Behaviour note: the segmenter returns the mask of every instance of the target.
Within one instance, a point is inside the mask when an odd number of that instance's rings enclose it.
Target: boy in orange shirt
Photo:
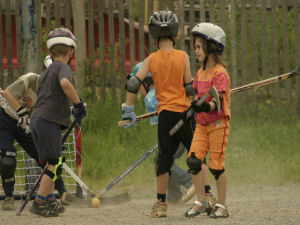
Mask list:
[[[167,217],[166,192],[170,173],[170,169],[173,164],[173,154],[177,151],[180,141],[189,151],[193,133],[191,121],[188,120],[174,136],[169,136],[169,130],[182,118],[186,118],[185,112],[190,106],[190,102],[188,96],[194,96],[196,93],[192,85],[192,78],[190,70],[190,63],[188,55],[183,51],[177,50],[173,48],[178,35],[179,24],[176,15],[171,12],[160,11],[153,14],[150,19],[149,26],[149,31],[156,44],[158,50],[145,59],[143,64],[136,76],[132,76],[128,81],[126,86],[128,92],[126,102],[122,106],[123,111],[122,120],[131,119],[131,123],[126,128],[136,124],[136,117],[133,105],[137,92],[142,82],[150,71],[154,82],[155,91],[155,95],[158,102],[157,110],[159,114],[158,123],[158,131],[159,153],[156,167],[157,187],[157,200],[154,204],[153,208],[151,212],[151,217]]]
[[[225,68],[222,57],[222,53],[225,45],[225,32],[219,27],[210,23],[200,23],[193,28],[192,32],[194,40],[195,53],[199,62],[203,64],[202,68],[198,70],[193,83],[193,87],[197,90],[197,97],[201,98],[213,85],[218,89],[221,102],[220,115],[218,115],[217,105],[215,99],[209,97],[202,106],[197,106],[194,101],[191,106],[198,113],[196,119],[196,127],[191,147],[188,156],[187,163],[190,169],[195,187],[198,200],[194,202],[193,206],[184,215],[190,217],[206,212],[213,218],[229,217],[228,209],[225,204],[226,202],[227,180],[225,170],[225,152],[227,147],[229,131],[229,122],[231,114],[230,109],[230,78]],[[208,165],[210,172],[215,176],[218,195],[218,200],[212,212],[211,211],[205,198],[204,190],[203,186],[201,165],[207,154],[209,150],[209,161]]]

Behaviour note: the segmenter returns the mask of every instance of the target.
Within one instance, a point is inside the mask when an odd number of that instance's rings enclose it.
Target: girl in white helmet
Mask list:
[[[231,114],[230,109],[230,78],[223,62],[222,55],[225,45],[225,33],[220,27],[211,23],[199,23],[192,29],[192,33],[194,40],[194,44],[196,56],[202,66],[197,72],[192,86],[197,90],[197,97],[200,98],[214,85],[217,89],[221,98],[220,113],[218,117],[218,110],[216,100],[211,97],[207,99],[205,103],[200,106],[196,105],[195,100],[190,106],[197,112],[196,123],[196,127],[191,147],[188,156],[187,163],[191,172],[196,190],[197,198],[193,205],[184,215],[188,217],[192,217],[205,212],[212,218],[229,217],[228,209],[226,205],[227,180],[225,170],[225,152],[227,147],[229,131],[229,122]],[[206,200],[202,180],[201,182],[202,173],[201,166],[208,152],[209,152],[209,159],[208,166],[210,171],[215,178],[218,194],[218,199],[212,210]]]

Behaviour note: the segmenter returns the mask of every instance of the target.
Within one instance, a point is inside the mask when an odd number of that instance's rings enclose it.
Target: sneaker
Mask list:
[[[216,203],[217,202],[215,198],[212,194],[213,193],[207,193],[206,196],[206,198],[208,202],[210,207],[213,208],[214,208],[214,207]]]
[[[14,202],[14,197],[10,197],[6,196],[3,202],[2,207],[3,210],[13,210],[15,209]]]
[[[195,186],[193,185],[187,189],[186,190],[184,194],[180,200],[180,203],[184,203],[190,200],[195,194]]]
[[[51,210],[58,214],[61,213],[63,213],[65,209],[64,210],[64,206],[59,203],[56,199],[51,200],[47,199],[46,202],[46,203]]]
[[[74,195],[70,193],[64,192],[61,197],[61,204],[63,205],[68,206],[74,201],[78,199],[74,196]]]
[[[210,218],[225,218],[229,217],[228,208],[226,206],[219,203],[216,203],[214,209],[210,215]]]
[[[196,200],[193,204],[193,205],[190,209],[186,211],[185,216],[188,217],[193,217],[203,213],[207,213],[207,215],[209,215],[211,211],[211,209],[207,201],[203,202]]]
[[[39,203],[35,200],[34,200],[32,205],[29,210],[31,213],[37,215],[47,217],[55,217],[59,216],[59,214],[51,209],[45,201],[44,201],[41,203]]]
[[[150,216],[150,217],[154,218],[167,217],[167,206],[166,202],[164,202],[158,201],[154,203]]]

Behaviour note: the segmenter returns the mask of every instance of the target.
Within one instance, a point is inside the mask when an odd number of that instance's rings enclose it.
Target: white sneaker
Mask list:
[[[228,209],[227,206],[220,204],[221,203],[216,203],[214,209],[210,215],[210,218],[225,218],[229,217]]]
[[[210,208],[209,205],[207,201],[203,202],[202,202],[198,200],[196,200],[193,204],[193,205],[190,209],[186,211],[185,216],[188,217],[193,217],[203,213],[207,213],[207,215],[209,215],[211,211],[210,212]]]
[[[195,194],[195,188],[194,183],[192,186],[187,189],[182,197],[179,202],[182,203],[184,203],[190,200]]]

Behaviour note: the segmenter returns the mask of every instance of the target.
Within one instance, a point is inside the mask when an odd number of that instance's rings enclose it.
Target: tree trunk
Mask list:
[[[76,67],[75,72],[75,82],[76,88],[79,94],[83,93],[84,83],[84,61],[86,57],[86,38],[85,33],[86,35],[85,18],[85,10],[84,1],[78,0],[73,0],[72,2],[73,18],[73,29],[75,37],[76,37],[77,47],[75,54],[75,63]]]

